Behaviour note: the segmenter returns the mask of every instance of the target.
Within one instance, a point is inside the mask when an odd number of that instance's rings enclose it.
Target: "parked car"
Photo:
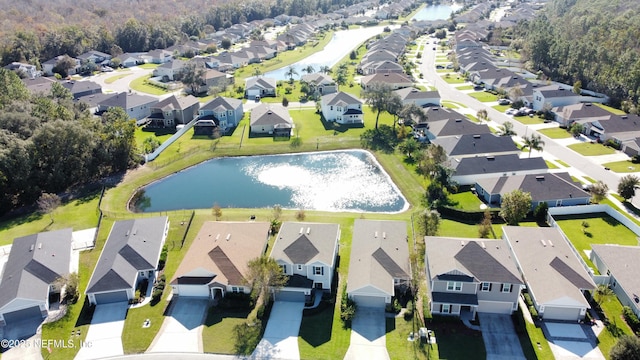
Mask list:
[[[510,115],[514,115],[517,111],[516,109],[510,108],[505,111],[505,114]]]
[[[499,105],[507,105],[511,104],[511,101],[508,99],[503,98],[498,100]]]
[[[436,69],[443,69],[446,68],[442,65],[436,65]]]
[[[478,91],[486,89],[483,87],[485,86],[479,85],[475,85],[473,88],[473,89]]]

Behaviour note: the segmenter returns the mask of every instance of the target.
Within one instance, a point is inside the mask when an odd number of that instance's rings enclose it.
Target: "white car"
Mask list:
[[[506,116],[507,115],[513,115],[515,114],[517,110],[513,108],[510,108],[505,111]]]

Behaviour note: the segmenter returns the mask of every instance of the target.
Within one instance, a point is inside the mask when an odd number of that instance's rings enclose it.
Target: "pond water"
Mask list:
[[[383,32],[384,26],[375,26],[334,32],[333,36],[330,42],[326,45],[324,49],[309,56],[291,65],[299,75],[293,75],[296,80],[306,73],[301,70],[311,64],[317,73],[321,66],[327,66],[332,67],[339,61],[346,56],[361,43],[370,38]],[[277,80],[286,80],[289,78],[285,74],[288,70],[288,66],[265,73],[264,76],[274,78]],[[296,49],[291,51],[297,51]]]
[[[415,21],[426,20],[428,21],[433,20],[444,20],[449,19],[451,13],[456,11],[462,7],[461,5],[454,3],[447,5],[436,5],[426,6],[419,11],[413,16],[411,20],[417,20]]]
[[[244,157],[233,157],[213,159],[177,173],[146,186],[136,195],[132,210],[139,212],[151,212],[186,209],[211,208],[216,202],[220,207],[247,208],[264,208],[280,204],[283,208],[328,211],[386,212],[399,212],[408,209],[408,203],[386,173],[370,153],[359,150]]]

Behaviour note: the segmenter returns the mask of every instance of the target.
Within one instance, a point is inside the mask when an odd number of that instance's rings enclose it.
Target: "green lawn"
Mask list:
[[[598,347],[608,360],[611,348],[617,343],[619,337],[626,335],[633,335],[633,331],[629,327],[622,317],[622,306],[616,296],[612,294],[601,298],[599,303],[606,317],[609,321],[609,325],[602,331],[598,337]]]
[[[624,160],[622,161],[618,161],[614,162],[604,163],[603,166],[610,168],[612,172],[613,171],[619,173],[625,173],[636,172],[640,171],[640,164],[635,164],[633,163],[629,160]]]
[[[126,74],[121,74],[109,77],[110,78],[105,79],[105,83],[108,84],[110,84],[120,79],[131,75],[131,73],[124,73]]]
[[[558,169],[559,167],[554,163],[547,160],[545,160],[545,162],[547,165],[549,169]]]
[[[567,163],[559,159],[556,159],[555,162],[560,164],[565,167],[570,167]]]
[[[532,125],[541,124],[545,121],[535,116],[534,117],[524,116],[514,116],[513,119],[523,124],[528,125]]]
[[[537,131],[553,139],[559,139],[570,138],[571,134],[565,129],[560,128],[559,127],[557,128],[542,129]]]
[[[503,113],[508,109],[512,107],[509,105],[496,105],[491,107],[502,113]]]
[[[583,251],[591,249],[591,244],[603,244],[638,245],[637,237],[633,232],[613,218],[604,213],[597,214],[586,214],[571,216],[554,217],[560,227],[585,261],[589,264],[592,264]],[[582,221],[586,221],[589,225],[583,232]]]
[[[596,183],[596,180],[592,178],[587,176],[583,176],[583,178],[591,183]],[[568,165],[567,166],[568,168]]]
[[[387,332],[386,339],[386,347],[391,359],[405,360],[406,359],[427,359],[429,355],[435,355],[436,351],[431,351],[429,344],[421,344],[419,339],[416,335],[415,341],[408,341],[408,335],[412,332],[417,335],[419,328],[418,321],[411,318],[406,320],[404,317],[397,317],[393,318],[386,318],[386,328]]]
[[[135,136],[136,144],[140,147],[145,139],[151,136],[156,136],[158,140],[162,143],[171,137],[173,133],[162,129],[152,130],[145,127],[137,127],[135,132]]]
[[[466,82],[466,81],[463,77],[459,76],[452,76],[448,74],[447,75],[443,75],[442,78],[449,84],[461,84]]]
[[[151,75],[146,75],[137,78],[130,82],[130,89],[137,91],[154,95],[163,95],[168,93],[168,91],[158,86],[153,85],[148,82],[148,79],[151,78]]]
[[[460,86],[456,87],[456,89],[461,90],[471,90],[473,89],[473,85],[462,85],[464,86]]]
[[[619,115],[624,115],[627,114],[623,111],[619,109],[614,108],[603,104],[597,103],[593,103],[593,104],[606,110],[614,114]]]
[[[449,101],[441,101],[441,106],[451,109],[458,109],[459,107],[456,103]]]
[[[159,64],[150,63],[146,63],[144,64],[138,65],[139,68],[144,69],[155,69],[161,65]]]
[[[607,147],[601,144],[596,143],[584,142],[586,143],[581,143],[569,145],[568,148],[569,148],[584,156],[594,156],[614,154],[615,150],[609,147]]]
[[[482,92],[477,92],[469,93],[468,95],[482,102],[493,102],[498,100],[497,96],[491,93],[484,91]]]
[[[484,204],[479,197],[470,191],[460,192],[455,194],[451,194],[449,197],[450,201],[454,204],[456,208],[469,211],[479,211],[480,206]]]
[[[483,359],[487,356],[481,332],[472,330],[466,327],[459,319],[452,317],[436,317],[427,324],[427,328],[434,331],[437,343],[437,356],[430,354],[430,358],[437,359]]]
[[[202,332],[203,346],[205,354],[206,353],[235,354],[236,338],[234,332],[234,327],[246,323],[250,311],[238,311],[232,312],[228,311],[224,311],[216,307],[213,307],[209,309]]]
[[[345,328],[339,316],[339,301],[333,306],[329,306],[318,313],[303,317],[299,334],[298,343],[301,359],[343,359],[349,346],[351,332],[350,328]]]

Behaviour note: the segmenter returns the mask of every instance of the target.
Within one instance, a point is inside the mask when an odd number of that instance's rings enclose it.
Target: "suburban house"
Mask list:
[[[510,137],[506,136],[496,136],[492,134],[475,134],[473,135],[450,136],[433,139],[432,143],[442,146],[449,157],[458,158],[492,155],[519,154],[520,150],[514,143]]]
[[[442,120],[448,120],[455,119],[453,120],[462,119],[468,119],[466,116],[454,110],[441,107],[423,107],[422,111],[426,114],[427,120],[422,122],[417,122],[414,124],[414,128],[428,127],[431,122]]]
[[[94,50],[92,50],[77,56],[77,59],[84,63],[90,62],[99,65],[103,64],[107,65],[113,57],[109,54]]]
[[[184,70],[187,63],[184,61],[177,59],[162,64],[153,70],[153,76],[157,77],[161,77],[165,81],[174,81],[179,79],[181,75]]]
[[[507,242],[517,266],[524,280],[529,294],[539,317],[545,320],[578,321],[584,319],[587,311],[591,307],[583,295],[584,291],[593,291],[597,287],[582,260],[578,258],[576,251],[558,228],[503,226],[503,237]]]
[[[533,99],[532,108],[535,110],[543,110],[547,106],[550,110],[554,107],[564,106],[584,102],[597,102],[604,103],[608,99],[604,97],[600,98],[591,96],[584,96],[575,93],[570,89],[555,85],[550,85],[548,86],[540,87],[533,90]]]
[[[548,167],[543,157],[521,158],[516,154],[508,154],[506,155],[492,155],[472,157],[468,157],[451,161],[450,165],[453,169],[452,180],[461,185],[473,185],[482,179],[495,178],[509,175],[514,176],[518,175],[541,174],[548,171]]]
[[[229,85],[233,84],[234,80],[234,76],[212,69],[207,69],[204,73],[202,77],[202,82],[196,89],[197,94],[204,93],[208,92],[211,87],[218,87],[219,91],[223,91]]]
[[[312,289],[316,289],[331,292],[337,258],[340,235],[340,228],[339,224],[297,222],[283,222],[274,244],[270,255],[282,268],[284,274],[289,276],[288,284],[283,287],[278,295],[282,298],[300,299],[304,296],[308,299]]]
[[[53,58],[42,63],[42,68],[44,73],[48,76],[53,76],[54,74],[53,70],[59,62],[64,59],[66,55],[60,55]],[[67,69],[67,75],[74,75],[79,71],[81,64],[80,60],[71,58],[74,63],[74,67]]]
[[[555,120],[562,126],[568,127],[575,122],[583,124],[598,120],[602,120],[610,118],[613,114],[610,112],[598,106],[591,103],[581,103],[577,104],[573,104],[564,106],[553,107],[552,111],[555,115]]]
[[[90,113],[94,114],[98,113],[99,103],[100,103],[112,97],[118,95],[113,93],[96,93],[94,94],[88,95],[80,97],[73,100],[76,102],[81,102],[86,104]]]
[[[440,106],[440,96],[438,90],[432,91],[421,91],[413,87],[409,87],[401,89],[393,91],[402,98],[402,103],[406,105],[412,103],[420,107]]]
[[[71,273],[72,228],[39,233],[14,239],[9,255],[4,267],[0,284],[0,326],[11,325],[15,323],[27,320],[33,320],[39,323],[46,317],[50,308],[50,301],[60,296],[61,289],[55,285],[58,279]]]
[[[517,309],[521,287],[524,285],[505,241],[427,236],[425,240],[426,253],[425,260],[427,282],[429,290],[430,307],[432,314],[455,315],[459,316],[465,312],[470,314],[473,319],[477,312],[488,313],[511,314]]]
[[[254,100],[257,98],[268,96],[275,97],[276,95],[276,88],[277,84],[275,78],[255,77],[246,80],[245,95],[247,99]]]
[[[200,120],[213,120],[217,122],[221,128],[236,127],[244,115],[242,100],[224,97],[217,97],[204,105],[198,110]]]
[[[109,97],[98,104],[98,112],[101,113],[113,107],[118,107],[124,109],[131,119],[141,120],[147,117],[151,114],[151,107],[158,103],[158,99],[157,98],[145,95],[141,95],[134,93],[127,93],[123,92],[110,97]]]
[[[479,124],[471,121],[466,118],[460,119],[450,119],[434,121],[428,121],[428,127],[427,136],[429,140],[432,140],[439,137],[468,135],[481,134],[491,134],[491,131],[487,124]]]
[[[350,298],[354,300],[358,307],[374,307],[383,308],[387,305],[392,304],[392,299],[410,288],[411,272],[408,247],[407,224],[403,221],[387,221],[356,219],[354,224],[349,272],[347,282],[347,292]]]
[[[143,58],[144,54],[138,53],[125,53],[120,55],[119,55],[115,58],[120,61],[121,66],[126,68],[136,66],[144,62]]]
[[[404,74],[396,73],[377,73],[371,75],[363,76],[361,80],[361,85],[364,90],[368,89],[372,84],[377,83],[385,84],[389,86],[393,90],[409,87],[413,87],[413,82],[411,78]]]
[[[322,96],[321,101],[321,108],[322,114],[325,120],[339,123],[340,124],[363,124],[364,122],[362,107],[362,102],[352,95],[344,92],[339,92]]]
[[[31,94],[43,94],[50,95],[52,85],[57,81],[47,77],[43,77],[39,76],[34,78],[24,78],[20,80],[24,83]]]
[[[25,63],[17,62],[13,62],[3,67],[6,69],[13,71],[17,73],[21,78],[25,78],[32,79],[40,75],[35,65]]]
[[[174,94],[150,107],[151,113],[148,118],[151,122],[151,125],[155,127],[174,127],[178,124],[186,124],[193,120],[197,116],[200,103],[196,97],[189,95],[177,98]]]
[[[276,136],[290,136],[294,125],[287,109],[280,104],[268,103],[262,103],[251,110],[250,123],[250,132],[257,134],[268,134]]]
[[[169,230],[169,224],[168,217],[143,218],[119,221],[114,223],[89,282],[86,292],[89,303],[94,305],[117,302],[126,302],[134,298],[136,289],[146,282],[151,287],[155,279],[161,252]]]
[[[246,279],[249,261],[263,255],[266,249],[271,224],[267,222],[231,222],[207,221],[202,226],[189,248],[170,283],[174,294],[181,297],[197,297],[213,299],[224,297],[226,293],[240,293],[251,294],[251,288]]]
[[[95,82],[91,81],[75,81],[71,80],[61,82],[62,86],[70,91],[74,99],[77,99],[84,96],[100,93],[102,93],[102,89],[101,85]]]
[[[194,135],[199,135],[212,137],[216,137],[220,134],[218,124],[214,120],[210,119],[201,119],[196,121],[193,127],[194,131]]]
[[[638,271],[640,271],[640,247],[636,246],[627,246],[608,244],[591,244],[592,249],[590,259],[605,280],[603,284],[611,288],[618,298],[622,305],[630,307],[637,316],[640,316],[640,278],[638,278]]]
[[[148,63],[159,64],[163,64],[168,62],[173,59],[173,53],[164,49],[156,49],[150,51],[146,54],[141,57]]]
[[[546,202],[549,207],[581,205],[589,205],[591,194],[583,189],[581,183],[575,182],[567,172],[558,172],[556,173],[544,173],[520,175],[504,175],[499,177],[478,179],[475,184],[477,194],[488,204],[500,204],[504,195],[518,189],[524,192],[530,193],[532,199],[531,204],[532,211],[540,203]]]
[[[586,124],[586,128],[585,130],[589,135],[594,136],[604,142],[605,141],[611,140],[620,145],[624,142],[640,137],[640,116],[633,114],[626,114],[624,115],[612,115],[608,118],[602,119],[594,119],[590,122]]]
[[[301,76],[301,81],[306,82],[310,89],[312,94],[315,94],[320,96],[335,93],[337,92],[337,85],[335,81],[328,75],[323,73],[313,73]]]
[[[369,75],[379,73],[397,73],[404,74],[404,68],[400,64],[395,61],[391,60],[383,60],[381,61],[374,61],[362,63],[362,61],[359,70],[362,74]]]

